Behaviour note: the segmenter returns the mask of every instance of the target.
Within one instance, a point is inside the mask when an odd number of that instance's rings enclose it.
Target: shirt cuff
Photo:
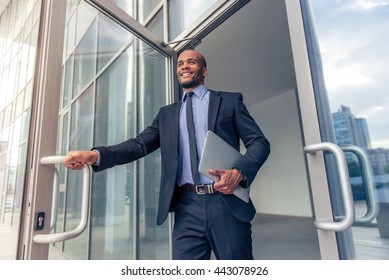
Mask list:
[[[97,152],[97,157],[98,155],[96,162],[92,165],[99,166],[100,164],[100,152],[96,149],[94,149],[92,150]]]
[[[243,177],[243,179],[239,184],[243,186],[245,186],[247,181],[247,177],[244,173],[244,172],[237,168],[232,168],[234,169],[240,173]]]

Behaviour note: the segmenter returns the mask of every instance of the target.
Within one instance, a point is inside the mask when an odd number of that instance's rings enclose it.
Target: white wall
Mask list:
[[[268,160],[260,170],[251,188],[251,197],[259,213],[286,215],[295,216],[312,217],[311,203],[304,158],[299,114],[295,90],[289,91],[248,107],[248,109],[258,123],[271,144],[271,153]]]

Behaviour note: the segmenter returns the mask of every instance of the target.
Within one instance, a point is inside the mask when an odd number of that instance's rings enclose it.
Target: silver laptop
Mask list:
[[[206,137],[204,147],[201,156],[199,166],[199,172],[200,172],[212,180],[217,181],[219,177],[211,175],[208,171],[210,169],[230,169],[235,166],[236,162],[243,156],[240,152],[235,149],[212,131],[208,131]],[[247,203],[249,202],[249,196],[250,192],[249,188],[243,188],[239,185],[234,194],[235,195]]]

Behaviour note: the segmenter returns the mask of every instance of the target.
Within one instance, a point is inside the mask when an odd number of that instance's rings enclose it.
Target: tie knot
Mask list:
[[[195,93],[193,92],[187,92],[186,95],[186,97],[190,97],[189,98]]]

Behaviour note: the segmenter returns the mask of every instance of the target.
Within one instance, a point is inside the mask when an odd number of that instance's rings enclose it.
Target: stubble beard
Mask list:
[[[202,80],[202,76],[198,73],[189,81],[180,81],[180,84],[184,89],[197,87],[197,86],[201,84]]]

